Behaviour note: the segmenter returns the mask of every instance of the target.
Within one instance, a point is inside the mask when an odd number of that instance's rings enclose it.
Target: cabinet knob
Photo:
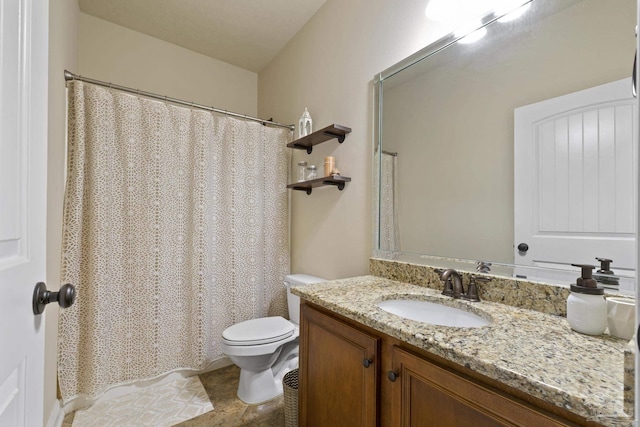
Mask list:
[[[391,382],[395,382],[398,377],[398,373],[393,371],[389,371],[387,375],[388,378]]]
[[[367,358],[364,358],[362,363],[365,368],[369,368],[371,366],[372,362],[372,360]]]

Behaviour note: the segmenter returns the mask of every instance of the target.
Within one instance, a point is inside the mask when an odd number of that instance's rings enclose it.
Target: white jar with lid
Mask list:
[[[596,267],[589,265],[571,264],[573,265],[582,268],[582,277],[577,279],[577,283],[571,285],[571,293],[567,300],[567,319],[569,324],[572,329],[578,332],[589,335],[601,335],[605,330],[607,326],[607,305],[604,296],[604,289],[597,287],[597,282],[592,277],[592,270]]]

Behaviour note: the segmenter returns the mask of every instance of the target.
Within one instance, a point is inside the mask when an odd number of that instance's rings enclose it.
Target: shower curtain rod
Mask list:
[[[283,124],[246,115],[232,112],[198,104],[152,93],[126,87],[76,75],[65,69],[64,74],[65,82],[76,80],[85,82],[117,90],[147,97],[190,107],[223,114],[230,116],[258,122],[267,125],[287,128],[293,132],[296,126]]]

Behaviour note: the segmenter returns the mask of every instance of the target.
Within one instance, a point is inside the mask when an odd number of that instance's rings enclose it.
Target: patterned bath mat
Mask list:
[[[163,427],[168,427],[213,410],[211,402],[199,378],[195,376],[189,378],[181,379],[168,383],[148,387],[141,390],[106,401],[100,402],[85,410],[76,411],[71,427],[140,427],[144,426]]]

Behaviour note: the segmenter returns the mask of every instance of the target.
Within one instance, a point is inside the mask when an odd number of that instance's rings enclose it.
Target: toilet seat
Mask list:
[[[279,316],[246,320],[230,327],[225,330],[222,335],[224,343],[230,346],[251,346],[268,344],[278,342],[290,337],[294,334],[295,329],[295,325],[289,321]]]
[[[276,317],[264,317],[257,319],[247,320],[229,327],[222,332],[222,342],[221,344],[222,352],[228,356],[262,356],[272,354],[277,357],[276,353],[280,347],[290,341],[297,340],[301,330],[295,325],[282,317],[278,316]]]

